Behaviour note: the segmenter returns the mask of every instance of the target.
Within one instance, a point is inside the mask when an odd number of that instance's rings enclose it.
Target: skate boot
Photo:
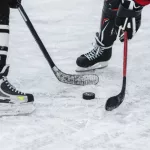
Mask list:
[[[96,69],[101,68],[107,67],[109,59],[111,58],[112,52],[112,46],[108,47],[105,47],[103,43],[101,43],[98,37],[99,37],[99,33],[96,33],[96,39],[95,37],[96,42],[93,49],[89,52],[85,54],[84,54],[77,58],[76,63],[78,66],[76,70],[78,72],[82,72]]]
[[[24,115],[32,113],[35,109],[34,104],[33,106],[34,98],[32,94],[26,94],[17,90],[14,86],[11,85],[7,79],[7,75],[9,71],[9,67],[7,64],[6,67],[5,65],[0,73],[0,116],[5,116],[20,115]]]

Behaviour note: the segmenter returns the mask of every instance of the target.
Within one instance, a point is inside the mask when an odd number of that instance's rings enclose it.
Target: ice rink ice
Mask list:
[[[126,97],[122,105],[118,108],[111,112],[106,112],[104,108],[106,100],[111,96],[118,94],[120,92],[122,83],[122,68],[123,46],[122,42],[116,41],[113,47],[113,55],[107,68],[92,72],[99,75],[100,81],[98,85],[80,87],[82,86],[67,85],[59,82],[55,77],[48,64],[21,17],[18,10],[11,10],[10,29],[10,46],[8,62],[11,66],[8,78],[13,85],[25,92],[33,93],[35,97],[35,101],[36,111],[32,114],[28,116],[20,116],[4,117],[0,118],[0,150],[150,150],[150,13],[150,5],[143,9],[142,26],[132,41],[129,41],[127,81],[127,88]],[[91,50],[95,35],[95,32],[99,31],[100,19],[104,0],[27,0],[22,3],[25,9],[47,49],[58,67],[63,71],[69,73],[75,73],[76,65],[76,58],[82,54]],[[96,99],[89,101],[82,100],[82,92],[94,92],[96,95]]]

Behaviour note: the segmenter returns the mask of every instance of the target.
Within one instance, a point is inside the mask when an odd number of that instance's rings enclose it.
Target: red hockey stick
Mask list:
[[[109,98],[106,103],[105,108],[107,111],[111,111],[116,108],[120,106],[120,105],[123,101],[125,97],[126,84],[126,80],[127,66],[127,60],[128,44],[128,36],[127,32],[124,32],[124,50],[123,65],[123,79],[122,88],[121,92],[117,95]]]

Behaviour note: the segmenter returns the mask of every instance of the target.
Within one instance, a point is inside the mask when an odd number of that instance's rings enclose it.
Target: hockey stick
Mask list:
[[[50,66],[56,77],[59,81],[64,83],[76,85],[82,85],[82,86],[86,85],[97,84],[99,81],[99,77],[95,74],[77,75],[79,74],[67,74],[63,72],[57,67],[48,53],[43,43],[38,35],[25,11],[23,7],[20,3],[17,4],[19,5],[18,9],[23,19],[27,25],[30,31],[35,39],[41,50],[44,56],[48,62],[48,63]]]
[[[105,107],[105,108],[107,111],[111,111],[116,108],[120,106],[119,105],[123,102],[125,96],[126,84],[126,80],[127,64],[127,60],[128,44],[128,37],[127,32],[124,32],[124,51],[123,66],[123,78],[122,89],[120,93],[116,96],[110,97],[107,101]]]

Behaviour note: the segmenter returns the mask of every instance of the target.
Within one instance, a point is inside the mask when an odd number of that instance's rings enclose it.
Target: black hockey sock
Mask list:
[[[122,2],[119,0],[106,0],[108,1],[104,1],[103,12],[102,10],[101,26],[99,35],[99,39],[102,44],[104,44],[104,46],[108,47],[113,45],[114,41],[116,40],[118,29],[116,29],[115,24],[115,20],[117,12],[119,5]]]
[[[9,16],[10,11],[9,8],[9,3],[8,5],[9,1],[10,0],[0,0],[0,14],[2,15]]]

